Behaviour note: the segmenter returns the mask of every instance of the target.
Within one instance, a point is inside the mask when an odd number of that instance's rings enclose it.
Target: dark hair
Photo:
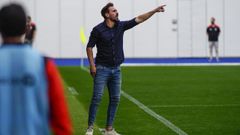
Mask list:
[[[108,3],[103,7],[101,11],[101,14],[105,20],[106,18],[105,14],[109,12],[108,8],[109,10],[109,6],[110,7],[114,6],[114,4],[110,2],[111,3]]]
[[[26,30],[26,14],[24,8],[20,5],[15,3],[10,3],[10,4],[3,6],[0,10],[0,33],[1,33],[3,37],[7,37],[20,36],[24,34]]]

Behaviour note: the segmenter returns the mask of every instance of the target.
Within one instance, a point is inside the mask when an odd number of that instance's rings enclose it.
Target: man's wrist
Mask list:
[[[157,8],[151,11],[152,13],[153,14],[154,14],[158,11]]]

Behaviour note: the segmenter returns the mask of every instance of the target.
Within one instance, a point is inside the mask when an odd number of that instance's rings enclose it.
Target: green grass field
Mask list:
[[[140,102],[159,115],[163,117],[185,132],[190,135],[240,135],[240,66],[210,66],[194,67],[180,66],[176,67],[172,66],[160,67],[156,66],[154,67],[122,67],[122,90],[133,97]],[[75,135],[84,135],[87,125],[88,109],[92,93],[92,79],[88,73],[79,67],[59,67],[63,78],[67,87],[73,87],[79,94],[75,94],[66,89],[66,93],[75,133]],[[114,126],[118,132],[124,135],[175,135],[178,134],[165,125],[160,121],[150,115],[136,105],[124,96],[122,95]],[[101,135],[97,128],[103,128],[105,125],[106,114],[108,101],[108,94],[106,89],[105,93],[98,111],[97,115],[95,133],[94,135]]]

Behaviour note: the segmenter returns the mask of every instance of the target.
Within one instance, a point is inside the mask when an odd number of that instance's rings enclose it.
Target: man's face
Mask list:
[[[119,20],[118,17],[118,13],[117,9],[113,7],[109,7],[108,11],[109,11],[106,16],[108,16],[106,17],[112,21],[118,21]]]

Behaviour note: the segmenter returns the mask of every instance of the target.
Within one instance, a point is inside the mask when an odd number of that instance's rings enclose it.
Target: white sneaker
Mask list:
[[[85,135],[93,135],[93,128],[88,128]]]
[[[110,131],[105,130],[105,131],[104,135],[121,135],[119,134],[113,129]]]

